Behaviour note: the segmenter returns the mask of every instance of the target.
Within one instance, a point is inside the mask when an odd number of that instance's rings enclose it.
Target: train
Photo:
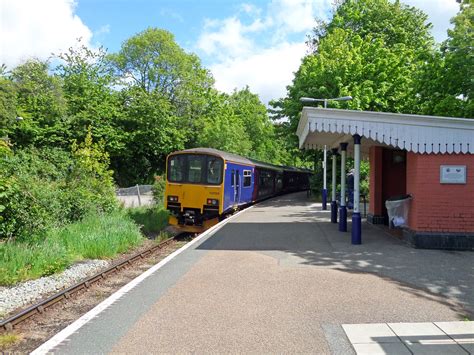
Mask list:
[[[274,165],[211,148],[195,148],[174,152],[168,155],[166,163],[165,207],[170,211],[169,224],[175,226],[182,232],[199,233],[219,222],[223,217],[249,205],[280,194],[301,191],[309,189],[309,179],[312,173],[310,170],[285,166]]]

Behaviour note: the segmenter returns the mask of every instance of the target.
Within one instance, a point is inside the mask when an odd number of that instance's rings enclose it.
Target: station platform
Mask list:
[[[355,350],[345,330],[348,324],[383,324],[463,321],[474,314],[474,253],[413,249],[379,228],[363,223],[362,245],[352,245],[350,232],[342,233],[330,221],[330,211],[321,211],[321,205],[313,202],[303,193],[295,193],[266,201],[243,211],[227,220],[225,225],[199,239],[107,304],[99,305],[96,313],[85,316],[79,325],[73,324],[37,350],[71,354],[102,353],[289,353],[352,354]]]

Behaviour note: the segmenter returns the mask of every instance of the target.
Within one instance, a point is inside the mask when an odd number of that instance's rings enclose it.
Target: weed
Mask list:
[[[168,211],[161,208],[154,206],[149,207],[143,207],[133,208],[127,209],[127,213],[134,222],[140,226],[143,233],[148,235],[160,232],[167,224],[169,215]]]
[[[12,345],[22,339],[21,338],[19,335],[18,335],[10,333],[6,333],[4,334],[0,334],[0,350],[6,349],[7,347]]]

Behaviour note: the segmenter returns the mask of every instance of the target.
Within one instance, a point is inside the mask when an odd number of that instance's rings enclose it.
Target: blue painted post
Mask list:
[[[327,149],[325,144],[324,148],[324,152],[323,169],[323,181],[322,200],[322,210],[327,210],[327,167],[326,169],[327,161]]]
[[[357,134],[353,136],[354,140],[354,200],[354,208],[352,218],[352,244],[356,245],[361,244],[361,217],[359,209],[360,207],[360,151],[361,137]]]
[[[337,210],[336,191],[336,183],[337,185],[336,179],[337,159],[338,149],[333,147],[332,152],[332,186],[331,207],[331,222],[333,223],[337,223]]]
[[[339,218],[339,231],[343,232],[347,232],[347,214],[345,190],[346,188],[346,171],[345,167],[346,161],[346,156],[348,143],[340,143],[341,153],[341,198],[339,212],[340,217]]]

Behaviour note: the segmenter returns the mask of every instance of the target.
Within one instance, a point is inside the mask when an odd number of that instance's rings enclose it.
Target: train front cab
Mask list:
[[[184,232],[199,233],[217,223],[219,218],[223,211],[224,201],[224,161],[221,157],[208,154],[190,153],[176,153],[168,156],[167,161],[167,181],[165,191],[165,201],[166,207],[171,213],[169,220],[170,225],[178,226],[180,230]]]

